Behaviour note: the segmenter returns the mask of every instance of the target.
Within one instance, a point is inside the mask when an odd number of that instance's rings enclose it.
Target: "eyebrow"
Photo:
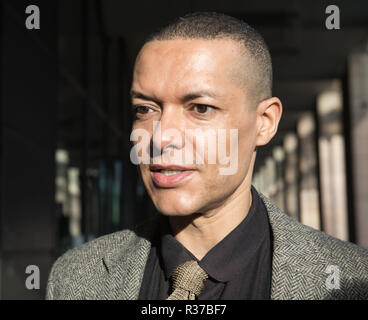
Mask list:
[[[182,100],[186,102],[187,101],[193,100],[197,98],[205,97],[209,97],[215,99],[219,97],[214,93],[209,91],[196,91],[198,92],[194,92],[186,94],[182,99]]]
[[[140,92],[134,91],[136,90],[131,90],[130,93],[131,98],[134,99],[134,98],[141,99],[145,100],[154,101],[157,103],[159,103],[158,99],[156,99],[147,95],[144,94]]]
[[[199,98],[205,97],[209,97],[215,99],[219,97],[214,93],[209,91],[203,90],[199,91],[197,91],[189,93],[184,95],[181,99],[182,102],[186,102]],[[151,97],[140,92],[134,91],[136,90],[131,90],[130,93],[132,99],[134,98],[138,98],[146,100],[153,101],[157,103],[160,103],[157,98]]]

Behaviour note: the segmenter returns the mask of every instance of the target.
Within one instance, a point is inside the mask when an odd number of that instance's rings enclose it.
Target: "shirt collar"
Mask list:
[[[160,251],[160,256],[162,259],[162,264],[164,271],[166,280],[168,279],[175,268],[179,265],[185,262],[190,260],[194,260],[198,261],[194,255],[188,250],[178,241],[174,237],[171,233],[169,222],[167,217],[164,218],[166,219],[162,219],[161,230],[161,234]]]
[[[245,269],[247,264],[256,254],[258,249],[269,231],[269,226],[266,209],[256,190],[252,186],[251,190],[252,194],[252,202],[251,207],[247,215],[240,224],[206,254],[200,261],[188,250],[179,242],[174,238],[170,232],[170,226],[167,218],[162,220],[163,222],[161,229],[162,234],[161,238],[160,253],[162,259],[162,263],[166,279],[168,279],[175,268],[179,265],[189,260],[196,260],[199,264],[207,273],[213,279],[220,282],[226,282],[230,280]]]

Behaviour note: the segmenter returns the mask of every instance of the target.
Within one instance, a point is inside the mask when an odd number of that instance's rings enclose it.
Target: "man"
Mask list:
[[[56,261],[50,274],[47,291],[47,299],[339,299],[368,298],[368,251],[353,244],[340,241],[291,219],[251,186],[252,173],[256,156],[256,147],[266,145],[276,133],[282,110],[282,103],[271,94],[272,70],[269,52],[261,36],[245,23],[229,16],[213,13],[197,13],[180,18],[152,35],[143,46],[135,62],[131,93],[134,116],[132,139],[138,148],[132,150],[132,159],[138,163],[142,179],[153,202],[161,215],[133,230],[126,230],[104,236],[69,251]],[[235,170],[224,171],[224,160],[230,151],[229,167],[235,164]],[[219,141],[216,155],[209,145],[213,135]],[[236,133],[236,139],[231,138],[231,132]]]

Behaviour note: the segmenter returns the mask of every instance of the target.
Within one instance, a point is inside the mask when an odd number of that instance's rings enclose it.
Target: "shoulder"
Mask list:
[[[261,195],[267,209],[271,226],[274,244],[274,260],[273,271],[279,281],[278,286],[283,288],[284,292],[288,290],[301,293],[296,297],[327,298],[342,298],[346,299],[353,298],[368,298],[368,250],[355,244],[337,239],[325,233],[302,224],[284,213],[279,209],[267,198]],[[339,281],[339,290],[329,290],[327,283],[329,276],[335,276]],[[289,288],[283,283],[289,279],[291,284]]]
[[[340,240],[325,233],[305,225],[297,221],[283,212],[268,199],[262,195],[261,196],[266,206],[268,212],[270,223],[272,228],[277,234],[278,241],[283,241],[286,245],[285,249],[295,247],[305,246],[305,248],[312,248],[315,250],[321,251],[337,258],[338,260],[340,258],[344,260],[348,257],[351,259],[356,258],[358,259],[363,258],[365,264],[368,264],[368,250],[350,242]]]
[[[92,274],[95,277],[100,277],[104,275],[103,257],[109,252],[113,252],[116,248],[125,246],[135,238],[135,234],[130,230],[124,230],[111,234],[105,235],[83,244],[67,251],[55,261],[52,267],[48,278],[46,294],[46,299],[83,299],[84,294],[76,294]],[[76,292],[71,295],[72,291]]]
[[[100,237],[69,250],[57,259],[52,266],[47,283],[46,299],[70,299],[86,298],[86,293],[81,292],[79,296],[75,293],[86,289],[88,282],[90,286],[95,286],[107,277],[109,266],[124,258],[125,256],[135,252],[141,248],[149,246],[150,236],[155,232],[155,220],[152,219],[131,230],[127,229],[106,235]],[[72,286],[75,290],[70,290]],[[73,294],[69,293],[73,291]]]
[[[74,248],[70,249],[57,259],[54,264],[53,269],[65,270],[65,268],[70,269],[77,266],[83,266],[87,261],[92,264],[104,256],[108,252],[125,245],[131,241],[136,237],[135,233],[131,230],[123,230],[117,232],[99,237]]]
[[[297,263],[306,263],[311,273],[315,275],[316,280],[319,275],[321,280],[317,286],[323,286],[328,293],[324,295],[325,299],[368,299],[368,250],[355,244],[335,238],[325,233],[295,222],[298,226],[298,235],[295,236],[295,240],[299,242],[300,256],[305,255]]]

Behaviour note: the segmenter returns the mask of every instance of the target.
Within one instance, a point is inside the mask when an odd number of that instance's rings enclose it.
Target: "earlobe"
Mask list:
[[[276,97],[271,97],[271,98],[264,100],[258,105],[257,110],[258,117],[262,118],[261,119],[261,126],[258,131],[257,137],[257,141],[256,145],[259,146],[266,145],[275,135],[277,131],[279,122],[281,118],[282,112],[282,104],[280,100]]]

